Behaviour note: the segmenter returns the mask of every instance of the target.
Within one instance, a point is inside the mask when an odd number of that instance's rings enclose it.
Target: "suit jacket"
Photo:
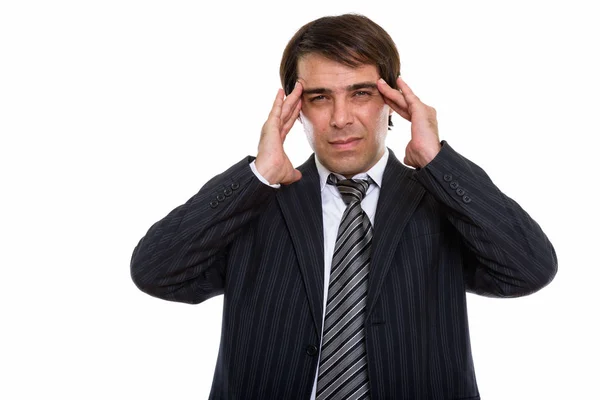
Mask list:
[[[369,281],[365,330],[371,399],[440,400],[479,399],[470,345],[465,292],[497,297],[513,297],[531,294],[548,284],[557,272],[557,259],[552,245],[535,221],[492,183],[484,171],[443,143],[441,151],[425,168],[414,170],[401,164],[391,151],[383,178],[374,227],[373,250]],[[221,340],[210,399],[309,399],[315,378],[322,326],[324,285],[323,225],[319,179],[313,156],[299,168],[304,177],[296,183],[276,189],[261,183],[249,168],[250,156],[207,182],[198,193],[151,227],[132,253],[131,272],[134,283],[144,292],[168,300],[195,304],[224,293]]]

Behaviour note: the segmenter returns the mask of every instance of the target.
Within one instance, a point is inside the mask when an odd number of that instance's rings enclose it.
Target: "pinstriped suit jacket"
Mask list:
[[[484,171],[443,143],[442,150],[430,164],[416,171],[401,164],[392,151],[384,174],[376,216],[365,328],[371,399],[436,400],[479,399],[470,345],[465,292],[497,297],[512,297],[530,294],[549,284],[557,272],[557,259],[552,245],[535,221],[492,183]],[[299,168],[304,177],[296,183],[275,189],[261,183],[247,165],[253,158],[244,159],[204,185],[197,194],[153,225],[135,248],[130,265],[133,281],[144,292],[167,300],[196,303],[224,293],[221,342],[210,399],[309,399],[315,377],[323,308],[323,229],[319,180],[313,156]]]

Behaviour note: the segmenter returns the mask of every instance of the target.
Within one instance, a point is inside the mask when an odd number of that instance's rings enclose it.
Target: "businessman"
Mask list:
[[[224,293],[221,341],[210,399],[366,399],[447,400],[480,399],[471,353],[465,293],[497,297],[515,297],[531,294],[547,285],[557,273],[555,250],[537,223],[515,202],[498,189],[483,170],[439,138],[435,110],[421,101],[400,76],[400,62],[395,43],[380,26],[360,14],[319,18],[303,26],[289,42],[283,54],[280,71],[283,90],[279,90],[262,130],[256,157],[246,157],[206,183],[194,196],[153,225],[134,250],[131,262],[132,279],[143,292],[168,300],[195,304]],[[314,153],[296,170],[283,149],[287,133],[298,120],[302,125]],[[394,113],[411,122],[411,137],[401,163],[384,144]]]

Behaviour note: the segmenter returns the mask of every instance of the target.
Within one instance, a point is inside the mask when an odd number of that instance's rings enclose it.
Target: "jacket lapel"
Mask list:
[[[424,194],[425,190],[413,177],[413,170],[400,163],[391,150],[390,151],[388,162],[383,176],[381,192],[378,201],[375,219],[371,267],[367,297],[367,319],[371,313],[381,290],[386,275],[391,265],[398,242],[406,225]]]
[[[313,317],[317,335],[321,336],[323,312],[324,280],[324,245],[321,195],[318,172],[315,163],[313,154],[303,165],[298,168],[302,173],[302,178],[297,182],[288,186],[283,186],[277,194],[277,198],[290,234],[296,254],[308,297],[309,304]]]
[[[313,155],[299,168],[303,175],[301,180],[289,186],[283,186],[277,194],[277,198],[290,234],[299,264],[315,326],[317,335],[321,337],[323,313],[324,277],[324,247],[321,193],[318,174]],[[371,313],[379,295],[386,275],[392,263],[396,248],[405,227],[424,194],[425,190],[413,177],[413,170],[400,163],[390,149],[389,160],[383,175],[382,186],[377,206],[376,218],[374,226],[373,251],[367,298],[367,319]]]

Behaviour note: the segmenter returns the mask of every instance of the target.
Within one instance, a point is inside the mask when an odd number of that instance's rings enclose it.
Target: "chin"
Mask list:
[[[332,163],[330,170],[339,174],[346,176],[350,176],[355,175],[359,173],[364,172],[360,167],[361,163],[353,162],[349,161],[350,162],[342,162]]]

